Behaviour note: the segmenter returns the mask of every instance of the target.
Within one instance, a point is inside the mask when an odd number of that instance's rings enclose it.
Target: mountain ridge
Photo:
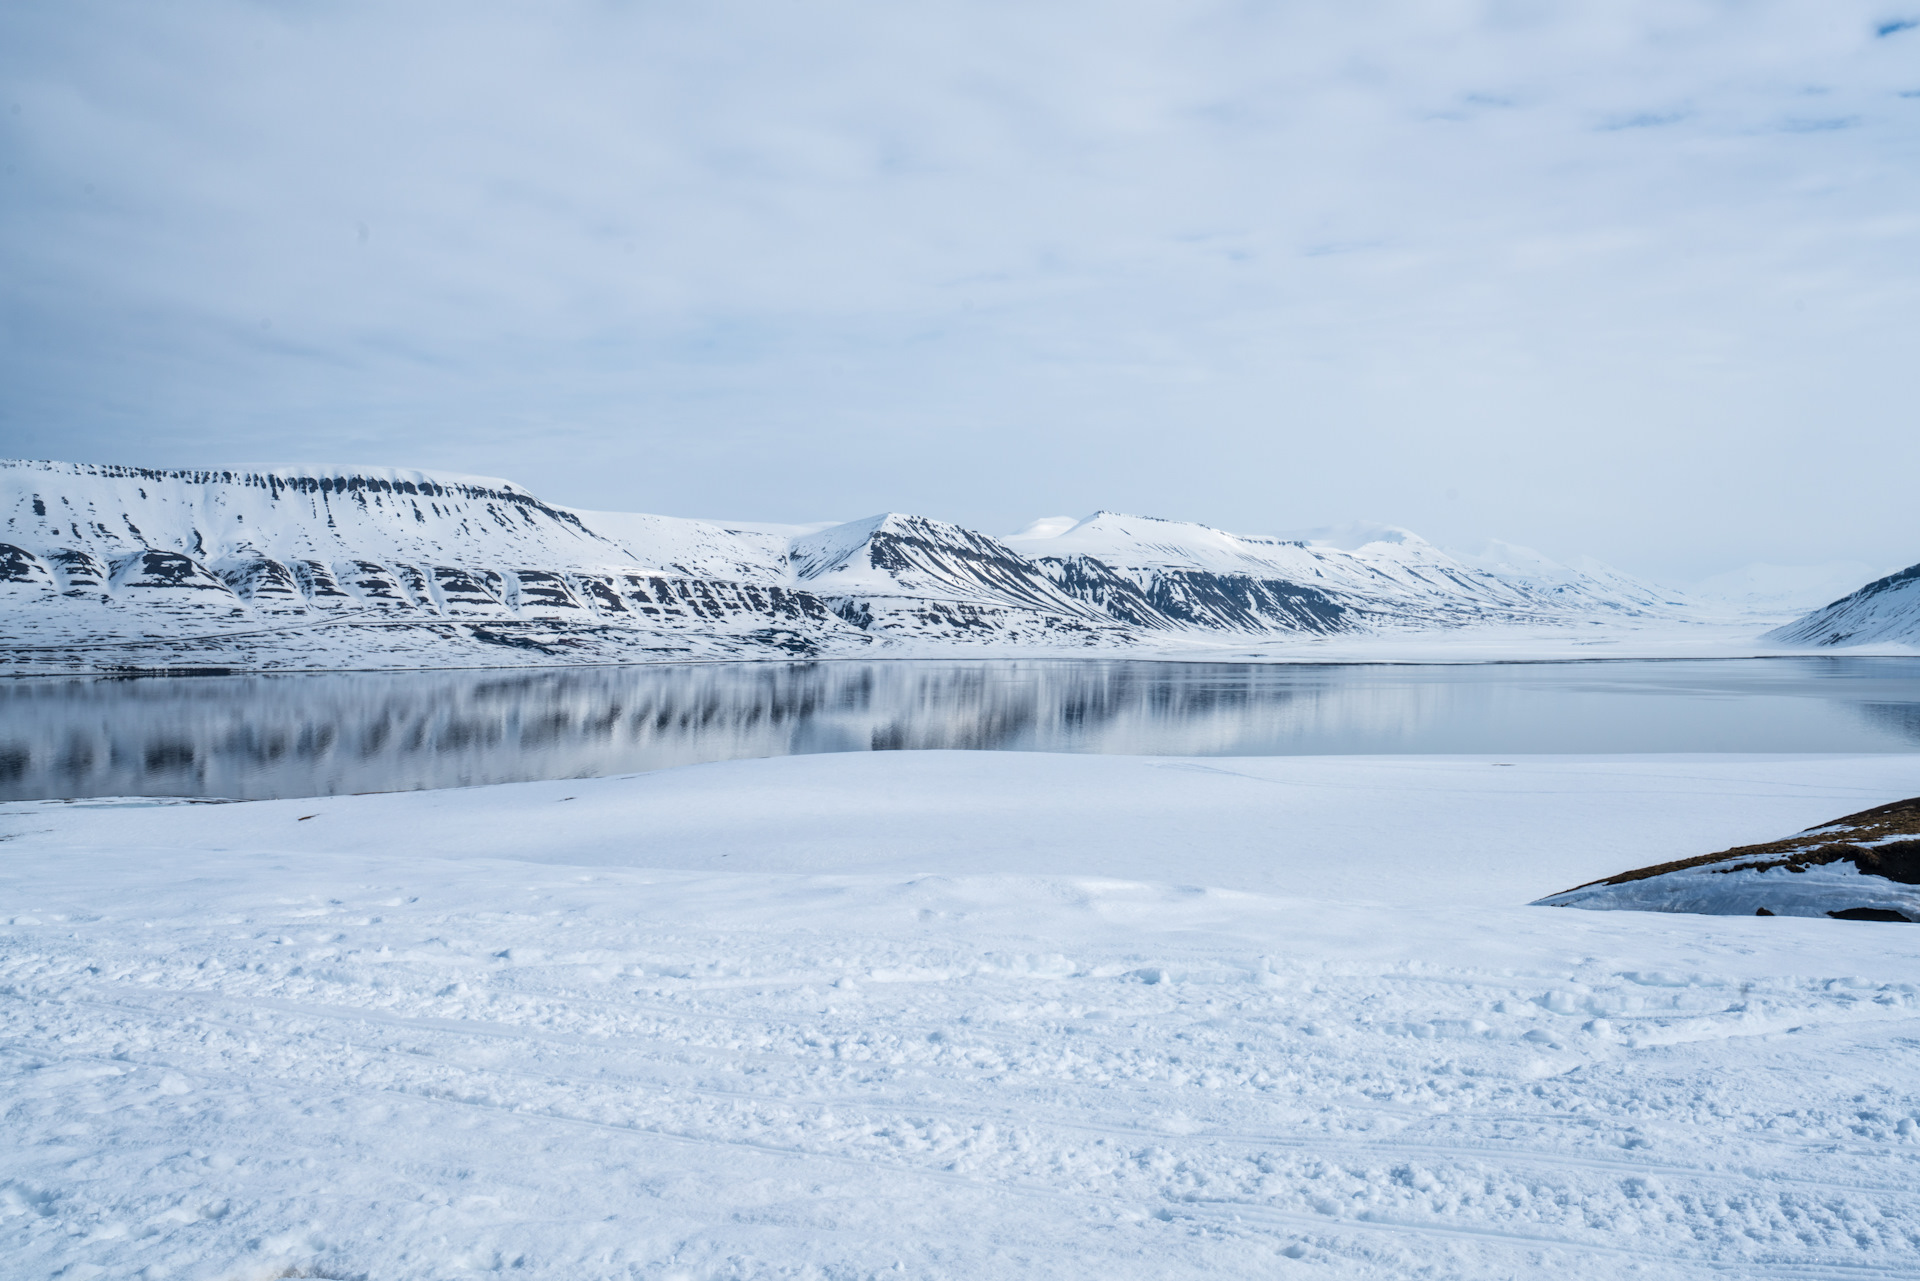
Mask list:
[[[1354,527],[1340,541],[1233,533],[1203,525],[1101,510],[1079,521],[1044,520],[1003,539],[923,516],[892,512],[827,526],[771,526],[630,513],[590,512],[549,504],[508,480],[391,468],[165,469],[0,459],[0,671],[97,670],[204,665],[266,670],[307,666],[448,666],[988,650],[1039,653],[1210,647],[1499,625],[1569,627],[1604,621],[1685,619],[1685,599],[1605,569],[1573,569],[1509,544],[1476,565],[1396,526]]]
[[[1835,601],[1764,635],[1783,644],[1837,646],[1882,642],[1920,644],[1920,563],[1875,580]]]

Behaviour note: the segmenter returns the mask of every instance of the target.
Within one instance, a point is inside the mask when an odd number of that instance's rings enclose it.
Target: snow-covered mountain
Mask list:
[[[1684,594],[1634,578],[1591,558],[1582,558],[1572,566],[1559,563],[1532,549],[1494,539],[1471,551],[1450,553],[1461,563],[1525,590],[1533,599],[1563,608],[1634,617],[1665,617],[1689,615],[1698,609],[1698,603]]]
[[[1110,568],[1140,590],[1152,605],[1180,625],[1247,631],[1342,631],[1500,623],[1564,622],[1573,617],[1669,618],[1683,616],[1689,605],[1682,599],[1599,565],[1579,571],[1524,548],[1494,543],[1477,559],[1448,554],[1405,528],[1384,525],[1356,526],[1296,538],[1238,535],[1197,524],[1101,512],[1063,529],[1057,520],[1040,521],[1007,540],[1012,547],[1042,561],[1063,582],[1085,575],[1087,561]]]
[[[243,666],[470,665],[538,661],[630,661],[647,658],[814,652],[864,644],[866,637],[789,580],[782,537],[700,521],[630,516],[596,531],[578,513],[548,505],[506,481],[380,468],[291,468],[266,471],[171,471],[111,466],[11,462],[0,465],[0,580],[11,666],[234,664]]]
[[[1101,512],[1082,520],[1048,519],[1004,540],[924,517],[893,513],[837,525],[779,526],[573,510],[548,504],[505,480],[370,467],[306,467],[251,471],[181,471],[43,462],[0,462],[0,670],[509,665],[941,650],[985,646],[1052,652],[1176,647],[1492,623],[1565,625],[1603,619],[1683,617],[1684,601],[1597,566],[1574,570],[1502,543],[1475,558],[1454,557],[1404,529],[1377,525],[1295,539],[1236,535],[1194,524]]]
[[[1866,585],[1853,593],[1767,634],[1766,639],[1794,645],[1844,646],[1880,642],[1920,644],[1920,565],[1915,565]]]
[[[892,639],[949,641],[976,638],[1013,643],[1124,644],[1128,639],[1124,626],[1104,610],[1062,590],[1040,567],[996,540],[958,526],[914,516],[887,514],[822,530],[793,540],[789,561],[799,582],[832,602],[839,613],[868,632]]]
[[[1781,618],[1804,614],[1851,593],[1858,585],[1884,576],[1890,569],[1858,561],[1844,560],[1810,564],[1783,565],[1756,562],[1696,581],[1688,586],[1687,596],[1710,606],[1721,606],[1732,612]]]

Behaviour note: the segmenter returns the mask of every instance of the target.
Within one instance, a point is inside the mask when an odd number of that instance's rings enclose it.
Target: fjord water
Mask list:
[[[1425,666],[1208,664],[1099,660],[924,661],[703,664],[604,668],[186,677],[23,679],[0,682],[0,800],[132,795],[274,798],[621,774],[706,761],[791,754],[939,748],[1208,756],[1412,753],[1903,752],[1920,750],[1920,658],[1794,658],[1756,660],[1618,661]]]

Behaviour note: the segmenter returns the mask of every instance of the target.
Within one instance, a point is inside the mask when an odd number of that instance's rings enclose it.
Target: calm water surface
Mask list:
[[[1736,661],[1614,662],[1437,666],[1196,664],[1093,660],[724,664],[504,672],[353,673],[224,677],[25,679],[0,681],[0,799],[120,795],[283,797],[619,774],[705,761],[805,753],[942,748],[1142,754],[1253,755],[1377,753],[1920,752],[1920,658],[1789,658]]]

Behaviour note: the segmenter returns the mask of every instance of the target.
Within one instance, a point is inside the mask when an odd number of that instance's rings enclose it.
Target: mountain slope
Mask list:
[[[1636,617],[1669,616],[1694,612],[1699,606],[1684,594],[1636,579],[1588,557],[1572,567],[1555,561],[1532,549],[1492,539],[1473,552],[1451,552],[1453,558],[1468,568],[1488,573],[1523,591],[1536,602],[1552,608]]]
[[[1788,644],[1841,646],[1880,642],[1920,644],[1920,565],[1916,565],[1875,581],[1847,596],[1767,634],[1765,638]]]
[[[14,668],[83,651],[98,665],[172,666],[230,659],[249,666],[291,664],[444,665],[801,653],[866,642],[817,598],[794,587],[784,569],[784,541],[696,521],[644,517],[647,557],[505,481],[381,468],[292,468],[267,471],[180,471],[38,462],[0,463],[0,583]]]
[[[0,671],[509,665],[909,652],[1000,646],[1048,651],[1153,647],[1175,651],[1310,637],[1498,624],[1531,626],[1684,617],[1685,601],[1596,566],[1575,570],[1506,544],[1458,558],[1395,526],[1365,526],[1295,538],[1236,535],[1202,525],[1101,512],[1082,520],[1046,519],[1003,541],[942,521],[895,513],[829,526],[772,526],[554,507],[508,481],[375,467],[197,471],[0,460]]]
[[[1052,644],[1128,643],[1130,634],[1111,614],[1062,590],[1041,568],[997,540],[944,522],[891,513],[833,527],[793,540],[790,562],[799,582],[829,601],[840,615],[866,630],[889,638],[934,641],[968,640]]]
[[[1077,562],[1094,559],[1124,575],[1159,609],[1181,625],[1251,631],[1273,630],[1320,631],[1563,621],[1571,616],[1672,617],[1687,608],[1685,602],[1602,567],[1577,571],[1510,544],[1492,544],[1480,560],[1450,555],[1409,531],[1391,526],[1357,526],[1303,538],[1237,535],[1208,526],[1101,511],[1063,530],[1057,521],[1040,521],[1007,542],[1064,575]]]
[[[638,513],[623,513],[560,509],[579,519],[581,524],[647,569],[676,576],[789,586],[792,578],[787,562],[791,535],[764,528]]]

